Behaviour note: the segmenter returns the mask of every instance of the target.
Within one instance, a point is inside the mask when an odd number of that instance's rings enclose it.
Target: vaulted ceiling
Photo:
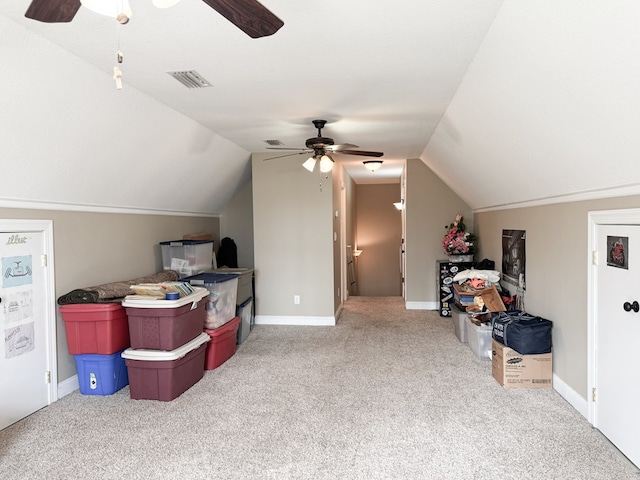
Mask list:
[[[640,186],[635,161],[640,151],[637,132],[640,116],[640,99],[637,86],[640,69],[639,7],[632,1],[407,0],[402,2],[325,0],[321,2],[262,0],[263,4],[285,23],[274,35],[253,40],[200,0],[183,0],[169,9],[156,9],[149,0],[130,0],[134,15],[126,26],[81,7],[71,23],[45,24],[23,17],[31,0],[13,0],[0,5],[0,15],[15,28],[48,41],[93,67],[98,74],[76,78],[80,71],[68,71],[69,82],[93,82],[91,96],[104,89],[105,98],[133,89],[216,134],[229,156],[268,151],[266,140],[279,140],[283,147],[300,148],[317,133],[310,121],[317,118],[329,120],[323,134],[339,142],[359,145],[361,149],[384,152],[382,169],[372,174],[361,165],[364,157],[337,155],[357,182],[387,181],[398,178],[403,160],[419,157],[476,210],[573,195],[625,194]],[[166,72],[194,70],[212,85],[206,88],[188,89]],[[14,73],[30,53],[17,39],[13,45],[4,38],[0,47],[10,59]],[[122,91],[116,93],[112,75],[116,51],[122,51]],[[30,92],[4,92],[2,96],[21,96],[28,105]],[[12,126],[7,110],[0,114],[0,125]],[[137,206],[167,208],[152,199]],[[215,211],[217,206],[197,205],[192,211]],[[43,65],[39,81],[46,85],[48,74]],[[42,115],[35,104],[27,106],[35,115]],[[13,75],[5,70],[0,76],[10,82]]]

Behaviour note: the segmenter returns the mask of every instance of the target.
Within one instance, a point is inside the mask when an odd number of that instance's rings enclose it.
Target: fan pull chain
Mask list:
[[[120,49],[120,45],[119,26],[117,26],[117,50],[115,56],[116,61],[116,65],[114,65],[113,72],[113,78],[115,82],[116,88],[118,90],[122,90],[123,86],[122,85],[122,72],[118,66],[118,65],[123,63],[123,55]]]

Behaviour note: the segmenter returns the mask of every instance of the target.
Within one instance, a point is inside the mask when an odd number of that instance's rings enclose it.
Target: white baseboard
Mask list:
[[[79,388],[79,382],[78,377],[79,376],[75,375],[70,378],[58,383],[58,399],[59,399],[73,392]]]
[[[570,387],[555,374],[553,374],[553,389],[560,395],[583,416],[588,420],[588,401]]]
[[[408,310],[438,310],[438,302],[423,302],[409,301],[405,301],[405,308]]]
[[[311,326],[336,326],[336,321],[335,317],[329,316],[324,317],[318,316],[280,316],[258,315],[255,318],[255,325],[288,325]]]

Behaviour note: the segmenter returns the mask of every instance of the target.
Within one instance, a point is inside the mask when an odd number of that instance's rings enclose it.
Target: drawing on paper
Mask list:
[[[27,324],[16,326],[5,330],[5,358],[8,359],[22,355],[35,349],[34,332],[34,323],[32,322]]]
[[[32,255],[27,255],[23,256],[2,257],[3,287],[5,288],[9,288],[17,286],[32,284]]]
[[[7,293],[2,304],[4,313],[5,323],[9,324],[14,323],[22,322],[33,318],[33,292],[30,288],[30,290]]]

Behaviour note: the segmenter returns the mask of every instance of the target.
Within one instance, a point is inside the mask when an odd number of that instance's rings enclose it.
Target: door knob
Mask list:
[[[630,312],[632,310],[637,313],[640,311],[640,306],[638,302],[639,301],[633,301],[632,303],[626,302],[623,305],[623,307],[626,312]]]

